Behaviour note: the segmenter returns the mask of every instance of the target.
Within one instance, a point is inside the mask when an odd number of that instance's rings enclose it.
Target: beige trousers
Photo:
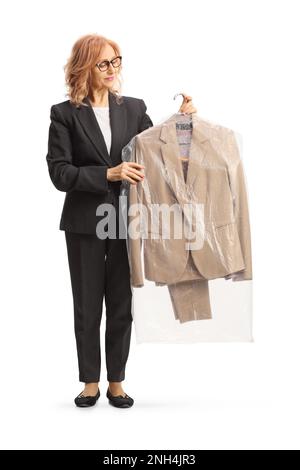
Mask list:
[[[168,287],[174,313],[175,319],[182,323],[194,320],[198,320],[211,319],[212,317],[209,293],[208,280],[203,277],[195,265],[190,251],[185,271],[181,279],[173,284],[168,284]],[[156,285],[166,285],[161,283],[156,283]]]

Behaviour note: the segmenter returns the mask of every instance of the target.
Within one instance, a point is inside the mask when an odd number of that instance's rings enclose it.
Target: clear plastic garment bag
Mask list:
[[[250,223],[246,182],[241,155],[241,137],[230,129],[203,119],[196,114],[175,113],[159,124],[149,128],[132,138],[122,151],[122,160],[144,164],[144,180],[132,185],[124,179],[121,186],[120,205],[125,229],[132,290],[132,310],[137,342],[253,341],[252,334],[252,269]]]

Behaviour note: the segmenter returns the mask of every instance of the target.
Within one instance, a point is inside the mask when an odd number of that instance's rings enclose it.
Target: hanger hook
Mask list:
[[[186,93],[178,93],[173,97],[174,101],[178,95],[182,95],[183,98],[182,105],[183,103],[188,101],[187,98],[188,95],[184,94]],[[183,112],[179,112],[176,114],[180,114],[185,115],[187,114],[188,118],[191,119],[191,115],[188,114]]]
[[[179,93],[175,94],[175,95],[173,99],[175,100],[177,96],[182,95],[183,99],[182,104],[185,102],[186,98],[186,94],[182,93]]]

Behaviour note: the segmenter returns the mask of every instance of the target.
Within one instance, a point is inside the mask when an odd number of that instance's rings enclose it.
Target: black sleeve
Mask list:
[[[48,152],[46,158],[50,177],[54,185],[58,190],[66,192],[75,191],[84,191],[102,194],[108,192],[108,187],[107,172],[108,166],[97,165],[89,166],[84,166],[78,167],[72,164],[72,144],[69,130],[62,117],[56,105],[52,105],[50,113],[50,117],[51,121],[49,129],[48,148]]]
[[[141,110],[142,114],[139,127],[139,133],[147,129],[148,128],[153,126],[153,123],[151,119],[147,113],[146,114],[147,107],[143,99],[140,100],[141,106]]]

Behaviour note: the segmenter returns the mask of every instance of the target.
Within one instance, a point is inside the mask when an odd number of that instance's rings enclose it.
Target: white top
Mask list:
[[[111,131],[109,115],[109,107],[92,107],[93,109],[104,138],[108,152],[109,153],[110,153],[111,143]]]

